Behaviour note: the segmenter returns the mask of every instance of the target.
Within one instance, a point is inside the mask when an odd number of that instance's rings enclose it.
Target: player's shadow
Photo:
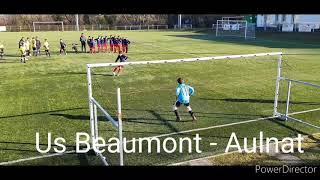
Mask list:
[[[245,99],[227,98],[218,99],[212,98],[200,98],[198,99],[206,100],[221,101],[225,101],[229,102],[252,103],[273,104],[274,102],[274,100],[262,99],[251,99],[243,98]],[[320,103],[318,102],[311,102],[295,101],[290,101],[291,104],[297,104],[314,105],[320,105]],[[280,103],[286,103],[286,101],[277,101]]]

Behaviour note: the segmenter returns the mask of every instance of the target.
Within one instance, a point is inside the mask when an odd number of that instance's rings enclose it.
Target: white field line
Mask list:
[[[231,154],[235,153],[239,153],[239,151],[237,150],[233,151],[231,151],[226,153],[222,153],[210,156],[204,157],[199,158],[185,161],[180,162],[171,164],[168,166],[177,166],[182,165],[186,163],[195,162],[193,161],[203,160],[211,158],[213,158],[217,157]],[[268,145],[274,145],[277,143],[275,142],[271,143]],[[309,135],[305,135],[304,137],[303,135],[303,138],[307,138],[308,136]],[[249,151],[253,149],[253,147],[247,149],[249,150]],[[277,144],[280,144],[281,143],[279,140]],[[244,150],[245,149],[241,149],[242,153]],[[313,134],[316,135],[320,133],[318,133]],[[293,139],[296,140],[296,138]]]
[[[291,113],[289,113],[289,115],[293,115],[300,114],[304,113],[317,111],[320,110],[320,108],[316,108],[318,109],[314,109],[303,111]]]
[[[170,133],[158,135],[157,136],[143,137],[146,138],[155,138],[164,137],[172,135],[187,133],[191,132],[207,130],[211,129],[224,127],[242,124],[264,120],[275,118],[274,116],[270,116],[270,117],[261,118],[250,120],[239,122],[226,124],[213,126],[202,128],[200,128],[188,130],[177,132]],[[47,155],[37,156],[32,157],[28,158],[21,159],[10,161],[5,162],[1,162],[0,165],[4,165],[15,164],[15,163],[27,161],[39,159],[50,157],[59,156],[61,155],[75,153],[75,150],[71,150],[63,153],[55,153]],[[289,113],[289,115],[306,113],[307,112],[313,111],[320,110],[320,108],[316,109],[314,109],[312,110]],[[130,140],[126,142],[128,143],[134,141],[132,140]],[[139,139],[134,140],[136,141]]]
[[[45,158],[51,157],[58,156],[71,153],[75,153],[75,150],[70,150],[72,151],[67,151],[63,153],[57,153],[46,155],[38,156],[27,158],[15,160],[6,162],[1,162],[0,165],[6,165],[13,164],[21,162],[35,160]]]

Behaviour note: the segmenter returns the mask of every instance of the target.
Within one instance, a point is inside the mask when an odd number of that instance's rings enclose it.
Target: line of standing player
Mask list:
[[[85,38],[84,34],[81,34],[80,39],[81,44],[81,48],[82,52],[86,52],[86,43],[89,47],[89,52],[93,54],[96,53],[108,52],[111,53],[118,53],[121,51],[124,53],[128,53],[129,46],[130,42],[128,39],[128,38],[117,36],[118,37],[110,35],[109,37],[107,36],[98,36],[97,38],[89,36],[88,35],[88,39]]]

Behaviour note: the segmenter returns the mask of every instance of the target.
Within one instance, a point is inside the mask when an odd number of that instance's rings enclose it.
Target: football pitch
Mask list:
[[[176,139],[180,137],[192,137],[198,133],[202,138],[201,145],[202,153],[146,153],[124,154],[124,165],[168,165],[179,162],[223,153],[232,132],[236,132],[241,141],[245,137],[251,138],[259,136],[259,132],[263,131],[265,136],[281,138],[286,137],[296,137],[297,133],[307,135],[319,132],[317,129],[290,121],[279,121],[272,118],[276,79],[277,57],[260,57],[234,60],[132,66],[128,65],[119,77],[112,77],[112,67],[96,68],[93,72],[93,95],[112,116],[116,116],[117,107],[116,88],[121,87],[124,138],[131,138],[159,136],[163,138],[170,136]],[[102,165],[100,159],[93,153],[75,154],[75,133],[80,132],[90,133],[88,95],[86,64],[113,62],[118,54],[110,53],[86,54],[82,53],[76,54],[71,52],[71,43],[78,42],[80,32],[62,32],[12,33],[0,33],[0,41],[5,45],[5,57],[0,62],[0,164],[7,165]],[[214,32],[205,31],[87,31],[85,36],[116,35],[127,37],[131,40],[128,56],[130,61],[145,61],[160,60],[273,52],[283,52],[283,75],[289,78],[320,84],[320,52],[320,33],[257,33],[257,38],[248,40],[237,38],[216,38]],[[319,126],[320,122],[320,111],[308,111],[320,108],[320,89],[296,85],[293,89],[290,110],[293,116]],[[179,109],[183,120],[177,123],[172,108],[175,98],[176,81],[177,77],[183,77],[187,83],[195,88],[195,94],[191,99],[191,107],[199,119],[193,123],[184,106]],[[25,64],[20,63],[18,48],[18,42],[21,37],[31,37],[36,35],[42,40],[47,38],[50,44],[51,57],[33,57]],[[45,150],[47,133],[51,132],[54,137],[62,137],[66,139],[67,153],[63,154],[50,153],[41,155],[36,149],[36,132],[40,132],[41,146]],[[116,135],[116,130],[99,114],[99,131],[101,136],[109,138]],[[284,111],[286,96],[286,83],[282,83],[282,89],[280,89],[279,110]],[[59,55],[59,41],[60,37],[67,42],[68,55]],[[113,164],[117,164],[117,154],[106,154]],[[209,146],[210,142],[218,143],[216,146]]]

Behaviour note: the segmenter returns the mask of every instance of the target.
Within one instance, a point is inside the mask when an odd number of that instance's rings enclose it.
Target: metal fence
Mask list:
[[[113,26],[98,24],[96,25],[80,25],[79,28],[80,31],[92,31],[113,30],[162,30],[169,29],[169,25],[131,25],[117,26]],[[33,25],[21,26],[6,26],[6,31],[9,32],[30,32],[37,31],[35,32],[44,31],[76,31],[77,27],[74,25],[69,25],[53,24],[38,24],[33,27]]]

